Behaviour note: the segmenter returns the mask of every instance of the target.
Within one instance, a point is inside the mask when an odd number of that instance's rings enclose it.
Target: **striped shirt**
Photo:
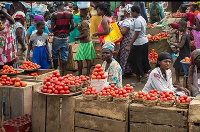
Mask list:
[[[52,15],[52,17],[51,21],[52,25],[55,25],[55,28],[53,30],[54,34],[56,37],[65,38],[68,36],[69,36],[70,30],[71,19],[73,19],[73,15],[69,12],[63,11],[65,12],[57,12]]]

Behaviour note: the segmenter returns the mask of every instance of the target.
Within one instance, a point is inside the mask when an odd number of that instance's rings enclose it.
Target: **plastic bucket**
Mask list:
[[[188,76],[189,68],[191,64],[189,63],[187,63],[180,61],[182,64],[182,65],[184,72],[185,75]]]

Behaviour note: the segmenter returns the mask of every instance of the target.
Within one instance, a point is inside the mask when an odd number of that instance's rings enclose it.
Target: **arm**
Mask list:
[[[55,26],[56,22],[54,16],[55,18],[54,13],[51,18],[51,29],[54,33],[55,31]]]
[[[71,24],[70,31],[73,31],[75,27],[75,25],[73,15],[71,15],[71,19],[70,24]]]
[[[10,6],[10,15],[12,16],[14,13],[14,8],[12,3]]]
[[[22,39],[22,28],[20,26],[19,29],[18,27],[16,31],[17,37],[18,42],[22,45],[22,48],[25,52],[26,48],[24,41]]]
[[[140,33],[140,31],[135,31],[135,32],[131,40],[129,46],[131,50],[133,44],[138,37]]]
[[[32,50],[33,51],[32,45],[33,43],[31,40],[28,46],[27,58],[30,60],[30,51]]]
[[[97,36],[108,35],[109,33],[109,27],[107,19],[103,18],[102,21],[102,25],[104,29],[104,30],[105,31],[101,32],[96,33]]]
[[[30,38],[30,34],[27,33],[26,36],[26,43],[29,43]]]
[[[173,45],[179,48],[182,48],[184,45],[186,41],[186,35],[184,35],[183,37],[182,35],[181,42],[179,43],[170,43]]]
[[[49,59],[51,60],[51,53],[49,49],[49,47],[48,40],[46,40],[45,44],[46,42],[46,48],[49,55]]]
[[[79,37],[75,37],[75,40],[83,39],[87,37],[88,37],[89,33],[88,35],[89,25],[89,24],[84,21],[83,20],[80,24],[80,27],[82,31],[80,33]]]
[[[12,26],[15,22],[13,18],[12,19],[11,15],[9,15],[6,11],[2,10],[1,11],[7,19]]]

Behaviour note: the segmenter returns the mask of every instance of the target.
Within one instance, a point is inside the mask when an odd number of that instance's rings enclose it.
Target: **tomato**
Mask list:
[[[62,86],[58,86],[58,88],[56,88],[60,91],[64,89]]]
[[[140,91],[138,91],[138,95],[142,95],[143,93]]]
[[[100,72],[104,71],[104,70],[102,67],[97,70]]]
[[[97,64],[96,63],[95,68],[99,68],[97,69],[101,68],[101,65],[99,64]]]
[[[151,96],[149,95],[146,96],[148,101],[149,100],[151,99]]]
[[[66,91],[62,90],[58,92],[61,94],[65,94],[65,92]]]
[[[188,97],[185,95],[182,97],[186,100]]]
[[[59,93],[58,90],[54,90],[54,94],[58,94]]]
[[[123,90],[122,93],[125,94],[128,92],[125,90]]]
[[[51,93],[50,94],[53,92],[50,88],[49,90],[48,88],[47,93]]]
[[[102,76],[103,75],[106,73],[103,71],[99,72],[98,74]]]
[[[65,90],[69,90],[70,89],[66,86],[64,86],[63,89],[63,90],[67,91]]]
[[[155,100],[155,97],[151,97],[151,100]]]
[[[93,72],[93,75],[98,76],[98,72]]]
[[[192,100],[189,98],[187,98],[186,101],[188,103]]]
[[[186,103],[186,100],[181,100],[181,103]]]
[[[16,78],[15,80],[16,82],[20,82],[22,80],[20,78]]]
[[[99,75],[98,74],[97,79],[101,79],[101,76]]]
[[[102,79],[106,79],[108,77],[106,75],[102,75],[101,77]]]
[[[98,78],[94,75],[91,75],[92,80],[93,79],[97,79]]]
[[[42,92],[47,93],[47,89],[42,89]]]
[[[51,84],[52,83],[48,82],[47,81],[46,86],[50,86]]]
[[[17,87],[19,87],[20,86],[20,82],[15,82],[14,86]],[[2,84],[3,84],[3,83],[2,82]]]
[[[99,91],[99,95],[102,95],[104,93],[100,92]]]
[[[128,97],[128,94],[124,94],[123,97]]]
[[[125,97],[123,95],[119,95],[120,99],[121,98]]]
[[[87,91],[86,94],[89,95],[90,95],[90,91]]]
[[[92,71],[95,72],[99,72],[99,70],[100,69],[96,68]]]
[[[65,93],[68,94],[70,93],[70,90],[66,90]]]

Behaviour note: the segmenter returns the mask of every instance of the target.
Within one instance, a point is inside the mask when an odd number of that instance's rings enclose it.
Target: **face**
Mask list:
[[[45,24],[43,25],[39,25],[41,26],[37,27],[38,33],[42,34],[45,30]]]
[[[73,6],[73,10],[78,10],[78,6]]]
[[[80,11],[80,17],[83,17],[87,15],[86,13],[85,15],[85,11],[81,10]]]
[[[195,60],[195,62],[194,62],[197,67],[200,68],[200,56],[198,56]]]
[[[124,8],[125,5],[125,2],[121,2],[121,4]]]
[[[97,9],[97,15],[100,16],[104,15],[104,12],[98,8]]]
[[[178,28],[178,29],[181,33],[182,32],[186,29],[181,25],[179,23]]]
[[[102,52],[102,59],[105,61],[111,59],[113,54],[111,52],[109,49],[103,49]]]
[[[132,17],[135,18],[136,18],[138,14],[135,12],[131,12]]]
[[[163,70],[168,70],[170,68],[171,60],[170,59],[166,59],[164,60],[163,60],[159,62],[160,66]]]
[[[35,21],[35,23],[42,22],[42,20],[38,20],[40,21]]]

